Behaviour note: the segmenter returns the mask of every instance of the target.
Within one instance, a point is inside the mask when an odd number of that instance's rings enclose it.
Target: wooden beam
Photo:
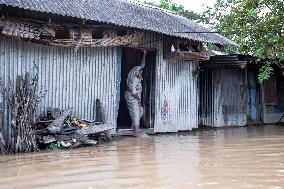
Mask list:
[[[79,38],[76,44],[74,51],[77,52],[80,45],[82,41],[83,36],[82,33],[82,23],[79,28]]]

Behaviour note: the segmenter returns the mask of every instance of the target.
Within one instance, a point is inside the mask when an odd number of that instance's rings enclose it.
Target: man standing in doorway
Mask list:
[[[139,135],[140,127],[140,120],[143,115],[143,108],[141,105],[142,82],[143,78],[143,69],[145,66],[145,61],[147,53],[146,49],[143,50],[143,55],[142,60],[140,65],[135,67],[131,69],[128,75],[127,82],[127,89],[125,95],[127,105],[131,119],[132,123],[133,134],[134,136],[138,136]]]

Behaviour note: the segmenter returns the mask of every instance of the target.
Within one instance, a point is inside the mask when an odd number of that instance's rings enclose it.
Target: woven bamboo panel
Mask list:
[[[35,39],[39,40],[41,35],[55,36],[55,34],[53,30],[51,28],[45,27],[39,24],[36,24],[24,21],[9,20],[5,19],[7,20],[0,20],[0,26],[3,27],[2,34],[4,35],[22,38],[29,39]]]
[[[105,28],[99,28],[102,35],[101,38],[93,38],[93,33],[94,29],[86,27],[81,29],[74,27],[70,27],[68,24],[62,23],[59,25],[48,25],[48,27],[43,23],[31,22],[24,20],[18,19],[20,20],[10,19],[0,20],[0,27],[2,27],[1,34],[8,36],[32,40],[35,42],[58,46],[71,47],[96,47],[119,46],[138,46],[139,42],[143,36],[143,32],[133,31],[130,30],[125,33],[125,35],[118,35],[117,30],[113,29]],[[62,39],[56,39],[56,35],[57,29],[61,29],[64,28],[66,31],[66,38]]]
[[[139,42],[142,38],[144,33],[135,31],[126,35],[122,36],[117,36],[115,32],[111,31],[105,32],[102,39],[94,39],[93,40],[91,31],[86,30],[82,31],[82,39],[80,42],[79,46],[82,47],[97,47],[118,46],[138,46]],[[52,40],[48,43],[51,45],[70,47],[71,47],[75,46],[78,42],[80,38],[78,32],[74,30],[73,29],[70,33],[70,39],[58,39]]]

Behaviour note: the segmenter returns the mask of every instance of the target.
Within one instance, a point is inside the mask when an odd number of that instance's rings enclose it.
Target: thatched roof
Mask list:
[[[127,27],[135,28],[152,31],[171,36],[186,38],[198,41],[219,44],[235,44],[232,41],[216,33],[205,33],[210,31],[210,30],[200,25],[181,16],[176,15],[163,10],[154,8],[123,0],[0,0],[0,5],[5,5],[24,9],[34,11],[48,13],[93,21]]]

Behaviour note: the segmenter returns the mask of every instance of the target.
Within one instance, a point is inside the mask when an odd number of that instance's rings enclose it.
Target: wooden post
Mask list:
[[[79,28],[79,39],[77,41],[74,51],[77,52],[80,45],[82,41],[83,36],[82,33],[82,23]]]
[[[98,122],[102,123],[103,125],[105,122],[105,118],[104,113],[102,108],[101,103],[99,99],[96,99],[96,117],[95,121]]]

